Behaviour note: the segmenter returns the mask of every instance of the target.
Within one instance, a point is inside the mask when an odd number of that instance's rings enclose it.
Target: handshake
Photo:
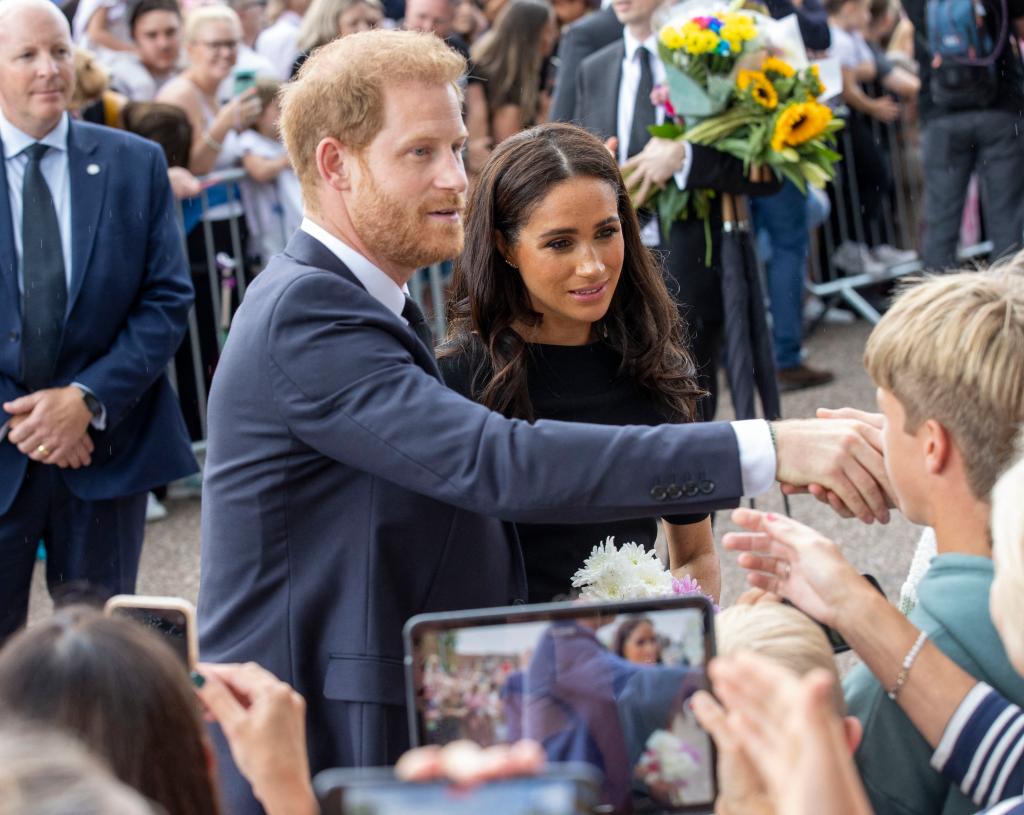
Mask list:
[[[845,408],[840,410],[818,409],[817,419],[781,421],[772,424],[777,456],[776,477],[786,495],[808,492],[820,501],[830,504],[840,516],[848,518],[856,517],[868,524],[876,521],[888,523],[889,509],[896,506],[894,493],[887,476],[883,450],[883,419],[881,415]]]

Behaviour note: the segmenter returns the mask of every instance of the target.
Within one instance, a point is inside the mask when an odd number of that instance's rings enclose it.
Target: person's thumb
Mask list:
[[[208,712],[220,725],[230,740],[230,735],[235,732],[246,716],[246,710],[223,681],[210,672],[202,676],[204,681],[201,687],[197,688],[197,694]]]

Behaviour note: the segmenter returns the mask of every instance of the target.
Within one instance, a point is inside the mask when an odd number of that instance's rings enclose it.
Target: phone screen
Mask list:
[[[550,762],[587,762],[604,775],[603,801],[618,813],[649,809],[676,810],[711,804],[715,798],[714,751],[710,739],[697,723],[687,703],[694,692],[707,687],[705,666],[713,647],[703,606],[647,609],[638,614],[581,609],[555,619],[512,621],[426,632],[415,642],[418,729],[421,743],[442,745],[463,738],[485,746],[528,738],[541,742]],[[632,644],[620,657],[616,644],[620,639]]]
[[[256,72],[251,70],[238,70],[234,76],[234,96],[239,96],[250,88],[255,86],[256,80]]]
[[[343,815],[469,815],[570,815],[592,811],[580,802],[577,795],[577,784],[570,779],[541,777],[483,783],[470,788],[459,788],[440,783],[418,784],[392,783],[349,787],[336,792],[338,803],[325,802],[323,812],[339,812]]]
[[[188,620],[184,612],[177,609],[163,608],[147,608],[118,606],[112,613],[133,619],[160,634],[171,647],[187,670],[191,670],[188,639]]]

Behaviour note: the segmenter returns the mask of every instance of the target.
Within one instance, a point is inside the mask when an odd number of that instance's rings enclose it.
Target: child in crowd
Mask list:
[[[831,647],[821,627],[804,613],[780,602],[779,597],[754,589],[741,596],[735,605],[720,612],[715,618],[715,633],[718,655],[727,656],[743,651],[755,652],[802,676],[816,669],[827,671],[835,680],[832,702],[835,713],[843,718],[846,741],[851,752],[856,750],[861,737],[861,726],[857,719],[847,715],[847,707],[840,690],[838,671]],[[694,711],[700,723],[714,738],[718,752],[718,775],[719,793],[715,805],[715,815],[744,815],[773,812],[759,776],[736,745],[731,744],[723,724],[725,712],[709,699],[694,699]]]
[[[114,58],[118,53],[135,51],[135,47],[131,39],[130,22],[131,8],[134,4],[124,0],[81,0],[76,9],[72,22],[72,32],[74,42],[95,52],[103,61]]]
[[[250,236],[250,254],[259,257],[264,264],[272,255],[281,251],[302,220],[301,190],[298,181],[279,136],[278,123],[280,112],[277,98],[282,83],[271,79],[261,79],[255,84],[257,95],[262,105],[262,113],[254,125],[240,134],[237,143],[242,159],[242,164],[249,177],[241,186],[242,198]]]
[[[943,652],[973,676],[988,683],[1015,704],[1024,704],[1024,680],[1013,670],[989,616],[988,599],[993,576],[990,528],[990,490],[1012,455],[1014,434],[1024,420],[1024,371],[1020,363],[1024,339],[1024,276],[1015,270],[991,274],[968,273],[932,278],[903,293],[871,334],[865,353],[865,366],[878,387],[878,403],[883,412],[886,465],[902,511],[909,520],[934,528],[938,554],[916,589],[917,604],[908,617]],[[847,676],[845,690],[850,709],[864,725],[864,739],[855,759],[877,815],[920,813],[967,815],[978,808],[929,764],[933,750],[865,666],[858,666]]]

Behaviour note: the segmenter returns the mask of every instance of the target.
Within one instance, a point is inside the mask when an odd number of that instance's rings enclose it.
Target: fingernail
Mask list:
[[[190,679],[195,688],[200,689],[204,687],[206,681],[202,674],[197,671],[192,671],[190,674]]]
[[[765,518],[769,521],[774,521],[778,520],[778,516],[773,513],[766,513]]]

